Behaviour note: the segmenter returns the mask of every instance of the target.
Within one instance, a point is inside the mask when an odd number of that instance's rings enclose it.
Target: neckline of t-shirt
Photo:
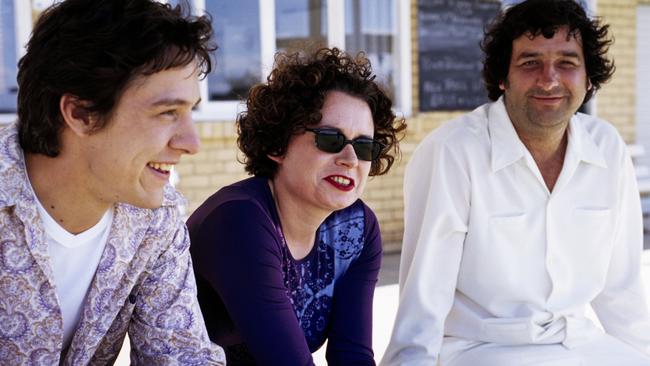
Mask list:
[[[284,235],[281,235],[283,243],[287,251],[290,260],[297,264],[299,264],[307,262],[315,256],[318,250],[318,247],[320,243],[319,238],[320,226],[315,235],[314,243],[312,247],[307,255],[300,259],[295,259],[292,253],[285,240]]]
[[[69,232],[58,223],[45,209],[36,196],[35,199],[44,229],[47,235],[63,246],[69,248],[73,248],[78,247],[90,242],[94,242],[98,240],[107,229],[108,231],[113,219],[113,209],[111,208],[105,212],[99,222],[90,228],[78,234],[73,234]]]

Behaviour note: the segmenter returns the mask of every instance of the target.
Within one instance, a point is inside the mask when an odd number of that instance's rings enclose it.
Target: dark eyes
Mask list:
[[[578,66],[577,63],[573,62],[574,61],[570,61],[566,60],[568,61],[562,61],[561,63],[563,66],[572,67]]]
[[[174,109],[175,110],[167,110],[160,113],[159,115],[164,117],[171,118],[176,118],[178,115],[178,111]]]
[[[576,62],[571,60],[563,60],[559,62],[560,67],[569,68],[577,67],[580,65]],[[530,60],[524,62],[520,64],[521,67],[530,68],[535,67],[542,64],[541,63],[541,62],[537,60]]]
[[[539,62],[535,60],[531,60],[530,61],[526,61],[520,65],[524,66],[534,66],[538,64]]]

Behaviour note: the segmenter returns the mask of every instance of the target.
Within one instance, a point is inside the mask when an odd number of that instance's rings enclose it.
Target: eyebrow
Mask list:
[[[157,101],[153,103],[152,104],[153,107],[168,106],[190,105],[192,105],[192,108],[196,108],[200,103],[201,102],[201,98],[200,98],[194,103],[193,104],[189,101],[184,99],[178,98],[168,99],[170,98],[166,98]]]
[[[577,52],[573,51],[561,51],[560,54],[565,57],[580,58],[580,56]]]
[[[530,58],[534,58],[539,56],[543,54],[541,52],[529,51],[525,51],[520,54],[517,58],[517,60],[525,59]],[[559,51],[560,55],[564,57],[578,58],[579,60],[580,56],[577,52],[573,51]]]

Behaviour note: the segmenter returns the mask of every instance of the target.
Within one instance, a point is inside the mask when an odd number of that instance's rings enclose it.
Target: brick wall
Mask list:
[[[465,112],[442,112],[418,113],[418,77],[416,0],[411,0],[412,10],[412,22],[411,31],[412,37],[413,103],[414,113],[407,121],[409,125],[406,136],[400,145],[402,150],[402,160],[396,163],[388,175],[373,178],[369,180],[363,199],[376,213],[380,222],[385,249],[392,250],[399,249],[403,230],[403,215],[402,184],[404,168],[416,146],[424,136],[444,122]],[[637,2],[650,4],[650,0],[599,0],[598,5],[598,12],[610,25],[616,40],[611,52],[615,59],[617,70],[613,80],[598,93],[597,108],[599,115],[615,124],[627,141],[632,141],[634,137],[634,115],[635,99],[634,92],[635,64],[635,10]],[[241,164],[237,162],[236,136],[233,121],[212,122],[198,122],[198,127],[202,142],[201,152],[183,160],[177,169],[181,178],[178,188],[189,200],[188,212],[192,212],[200,203],[221,187],[247,177]]]
[[[238,151],[236,144],[236,133],[233,121],[208,121],[197,123],[198,131],[201,138],[201,148],[199,154],[184,157],[178,167],[178,173],[180,177],[179,189],[189,201],[188,214],[195,209],[208,197],[222,187],[247,177],[242,164],[237,163]]]
[[[636,20],[636,6],[639,0],[599,0],[597,6],[597,12],[609,26],[615,40],[610,50],[610,56],[615,60],[616,71],[611,81],[603,86],[597,95],[597,111],[598,115],[614,124],[626,141],[630,142],[634,141],[635,133],[635,76]]]

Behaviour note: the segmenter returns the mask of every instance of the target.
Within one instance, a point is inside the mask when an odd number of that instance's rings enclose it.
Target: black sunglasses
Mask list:
[[[322,151],[330,153],[338,153],[344,148],[346,144],[351,144],[359,160],[368,161],[373,161],[379,158],[383,145],[376,140],[365,137],[359,137],[353,140],[346,139],[345,135],[336,129],[322,128],[305,128],[306,131],[315,133],[315,140],[317,148]]]

